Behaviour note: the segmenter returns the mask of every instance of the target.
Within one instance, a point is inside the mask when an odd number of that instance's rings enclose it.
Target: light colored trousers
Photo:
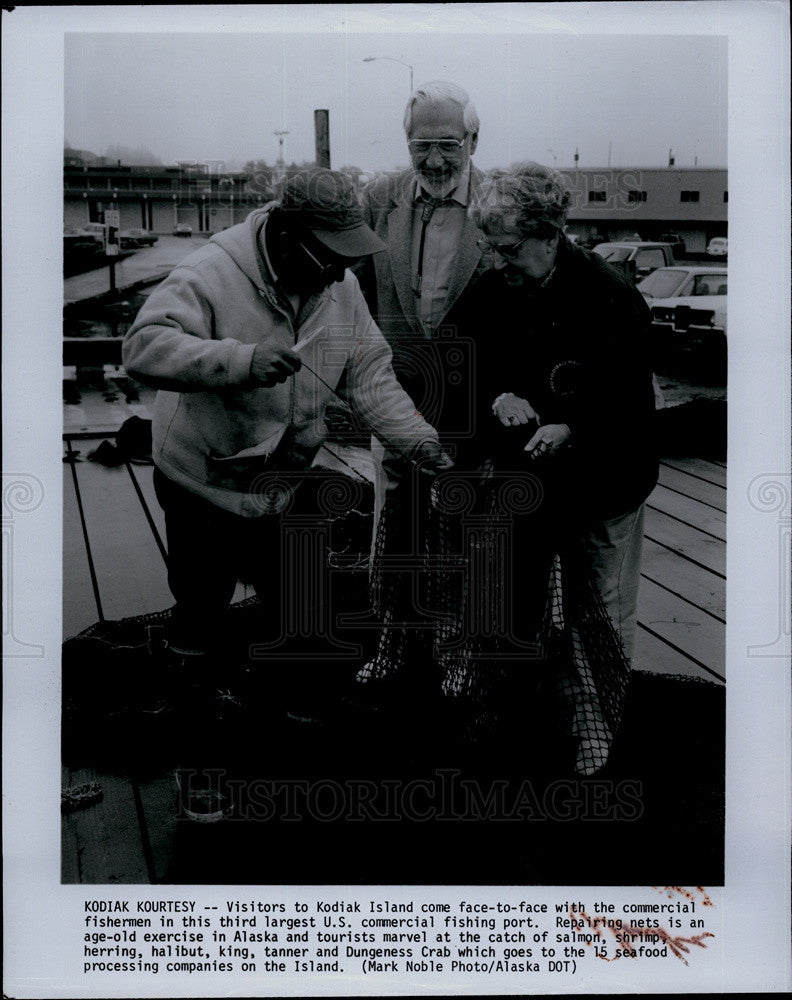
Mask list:
[[[637,624],[637,607],[644,525],[645,506],[642,502],[635,510],[614,519],[593,522],[582,535],[581,542],[587,564],[605,606],[618,632],[628,661],[632,662]]]

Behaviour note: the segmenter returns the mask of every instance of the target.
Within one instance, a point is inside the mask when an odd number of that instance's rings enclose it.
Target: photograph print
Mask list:
[[[290,31],[264,23],[251,33],[92,32],[90,13],[82,31],[64,35],[63,264],[63,417],[62,882],[67,884],[358,885],[724,885],[728,220],[727,39],[711,35],[528,33],[504,25],[487,33]]]

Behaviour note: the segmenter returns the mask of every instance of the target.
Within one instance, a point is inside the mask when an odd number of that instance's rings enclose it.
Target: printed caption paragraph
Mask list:
[[[358,900],[331,898],[311,902],[231,901],[208,906],[197,900],[84,900],[83,971],[88,976],[95,973],[194,974],[216,973],[381,975],[386,974],[577,974],[588,962],[689,960],[692,950],[706,947],[713,935],[706,927],[712,904],[704,888],[661,887],[662,901],[606,902],[597,898],[535,903],[517,896],[488,902],[368,899]]]

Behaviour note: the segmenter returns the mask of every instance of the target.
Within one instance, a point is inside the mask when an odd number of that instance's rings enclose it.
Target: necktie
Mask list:
[[[424,250],[426,230],[434,212],[437,206],[452,203],[452,199],[447,198],[437,199],[429,196],[425,196],[421,217],[422,226],[419,247],[416,277],[414,287],[414,292],[416,296],[420,298],[421,292]]]

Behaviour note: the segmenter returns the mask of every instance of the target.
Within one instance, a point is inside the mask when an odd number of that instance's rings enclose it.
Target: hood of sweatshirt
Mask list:
[[[262,270],[264,263],[259,250],[258,241],[260,229],[277,203],[272,202],[251,212],[243,222],[213,236],[209,242],[217,245],[229,255],[256,287],[264,291],[271,291],[271,282],[267,281]]]

